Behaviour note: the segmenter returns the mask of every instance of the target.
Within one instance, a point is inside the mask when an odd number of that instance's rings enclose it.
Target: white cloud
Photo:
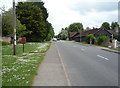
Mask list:
[[[118,12],[116,8],[117,8],[117,2],[120,0],[41,0],[45,2],[45,7],[47,8],[49,15],[48,21],[51,22],[54,28],[56,34],[58,34],[60,32],[61,28],[68,27],[71,23],[75,22],[79,22],[83,23],[84,27],[84,28],[88,26],[92,28],[93,27],[99,27],[102,23],[106,21],[111,23],[113,21],[118,21]],[[0,0],[1,4],[0,2],[0,7],[4,4],[6,7],[7,10],[8,8],[12,7],[12,0]],[[109,2],[107,3],[112,2],[116,2],[116,7],[112,4],[105,6],[104,4],[102,5],[97,5],[96,2]],[[17,1],[23,1],[21,0],[14,0]],[[83,4],[84,2],[88,4]]]
[[[86,14],[83,14],[81,10],[83,8],[80,8],[80,10],[78,5],[73,7],[79,8],[77,9],[79,10],[76,10],[72,9],[73,5],[76,5],[76,3],[80,3],[82,1],[80,0],[44,0],[45,2],[45,7],[48,9],[49,15],[48,21],[52,23],[56,34],[58,34],[60,32],[61,28],[68,27],[71,23],[75,22],[79,22],[83,24],[85,28],[88,26],[92,28],[93,27],[99,27],[103,22],[107,22],[106,21],[111,23],[113,21],[119,21],[117,20],[118,18],[118,13],[117,9],[107,11],[107,10],[108,9],[104,10],[105,8],[100,8],[101,11],[97,11],[96,7],[95,10],[93,7],[91,8],[88,7],[88,10]],[[92,0],[90,1],[94,1],[93,2],[92,4],[94,4],[97,2],[94,2],[95,1],[97,0]],[[83,5],[83,6],[87,8],[87,5]],[[110,0],[108,1],[112,1],[114,0]],[[113,4],[112,8],[114,6]],[[86,1],[88,0],[83,0]],[[103,11],[101,10],[103,9]],[[116,1],[117,3],[117,0]]]

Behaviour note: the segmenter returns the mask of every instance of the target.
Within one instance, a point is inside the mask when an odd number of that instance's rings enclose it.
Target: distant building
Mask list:
[[[90,34],[92,34],[96,37],[100,36],[101,35],[105,35],[109,37],[111,39],[112,38],[112,34],[114,33],[110,32],[110,30],[107,30],[99,28],[93,28],[95,29],[81,31],[81,33],[79,32],[71,32],[69,33],[70,39],[71,40],[73,40],[79,42],[81,37],[81,42],[85,42],[86,41],[86,37]]]

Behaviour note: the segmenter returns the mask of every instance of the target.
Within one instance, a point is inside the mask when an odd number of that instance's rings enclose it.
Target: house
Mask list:
[[[115,34],[120,34],[120,31],[117,29],[113,30],[108,30],[110,33]]]
[[[70,32],[69,34],[70,36],[70,40],[74,40],[78,42],[81,40],[81,42],[85,42],[86,41],[86,37],[90,34],[92,34],[96,37],[100,36],[101,35],[105,35],[109,37],[110,38],[112,38],[112,33],[107,30],[99,28],[93,28],[95,29],[80,31],[82,32],[72,32],[74,33]]]
[[[76,35],[80,34],[77,32],[69,32],[69,40],[76,40],[75,34]]]

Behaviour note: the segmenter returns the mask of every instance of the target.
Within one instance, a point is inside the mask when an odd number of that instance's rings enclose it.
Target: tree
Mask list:
[[[26,26],[21,24],[21,23],[18,19],[16,22],[16,30],[17,30],[16,34],[21,37],[29,33],[29,31],[26,31]]]
[[[53,38],[55,33],[54,32],[52,25],[51,25],[49,34],[48,35],[46,40],[48,41],[52,39]]]
[[[6,36],[13,33],[13,28],[12,24],[13,26],[12,14],[12,10],[8,10],[10,11],[4,11],[4,13],[2,15],[2,36]]]
[[[90,30],[92,28],[86,27],[85,31],[86,30]],[[94,29],[94,28],[93,27],[93,29]]]
[[[72,23],[74,24],[70,24],[69,27],[68,32],[79,32],[80,30],[84,30],[82,23]]]
[[[111,25],[111,29],[114,30],[117,28],[119,28],[119,26],[118,22],[112,22]]]
[[[120,34],[113,34],[113,38],[118,39],[116,40],[120,41]]]
[[[18,3],[18,4],[16,8],[17,17],[21,22],[23,25],[24,23],[27,29],[30,33],[27,35],[26,36],[28,41],[42,41],[46,40],[47,37],[50,31],[50,26],[49,22],[44,19],[46,19],[43,12],[42,13],[42,9],[37,5],[33,2],[22,2]]]
[[[13,16],[12,9],[8,9],[10,10],[4,12],[2,16],[2,36],[6,36],[12,34],[13,34]],[[17,36],[23,36],[28,32],[25,32],[26,28],[24,24],[23,26],[21,23],[17,18],[16,20],[16,24]]]
[[[66,40],[68,37],[68,32],[66,28],[64,29],[63,27],[61,31],[59,34],[60,35],[58,35],[61,40]]]
[[[102,29],[110,30],[110,24],[108,22],[104,22],[101,26]]]
[[[41,0],[37,0],[40,2],[34,2],[34,4],[40,8],[41,8],[42,12],[44,15],[43,16],[44,20],[47,20],[48,16],[47,10],[44,6],[44,2],[41,1]]]

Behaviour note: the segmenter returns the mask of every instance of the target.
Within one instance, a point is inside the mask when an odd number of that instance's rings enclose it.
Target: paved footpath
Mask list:
[[[51,46],[48,52],[47,53],[45,58],[40,66],[38,70],[38,74],[35,78],[33,84],[33,86],[67,86],[69,85],[67,79],[67,77],[66,77],[63,64],[62,65],[61,60],[59,54],[59,50],[58,52],[55,42],[53,42],[52,41]]]

